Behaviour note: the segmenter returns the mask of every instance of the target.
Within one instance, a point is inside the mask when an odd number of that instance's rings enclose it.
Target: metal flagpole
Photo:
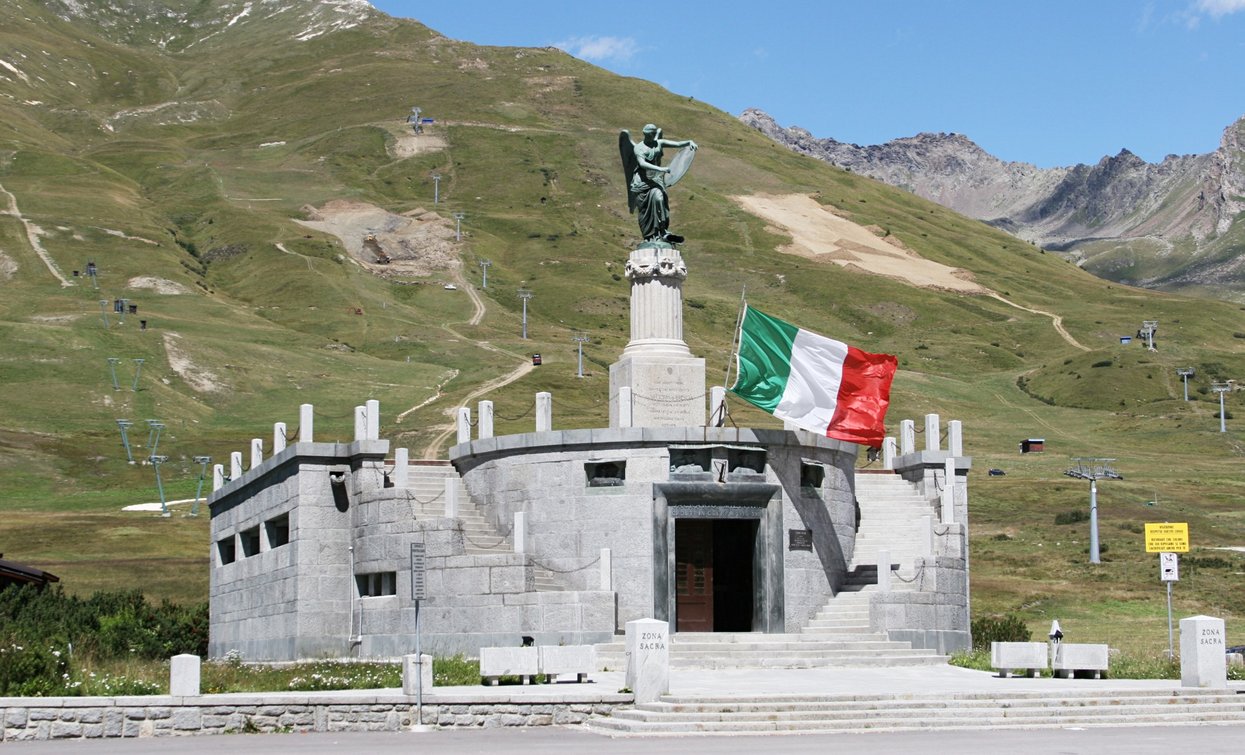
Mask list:
[[[746,285],[741,288],[741,297],[737,317],[735,330],[732,340],[731,355],[725,370],[723,387],[727,393],[730,388],[730,376],[731,368],[737,361],[738,346],[740,341],[740,330],[746,307]],[[711,421],[713,421],[713,413],[722,411],[723,425],[725,422],[725,391],[722,407],[711,407]]]

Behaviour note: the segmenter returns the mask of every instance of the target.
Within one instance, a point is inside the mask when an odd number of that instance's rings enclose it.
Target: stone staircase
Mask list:
[[[458,517],[463,533],[464,554],[479,556],[514,552],[510,532],[501,533],[479,512],[462,482],[457,472],[449,462],[414,462],[409,465],[408,486],[415,496],[414,514],[418,517],[445,517],[445,480],[452,479],[457,487]],[[535,591],[559,591],[564,589],[551,572],[529,562],[529,567],[534,573]]]
[[[888,550],[891,564],[900,563],[899,577],[910,577],[913,573],[914,559],[920,555],[924,540],[919,528],[923,517],[936,517],[936,512],[929,502],[917,492],[915,485],[892,473],[878,474],[858,473],[855,478],[857,499],[860,503],[861,517],[850,568],[876,567],[879,550]],[[900,580],[892,580],[893,589],[899,589]]]
[[[1223,691],[1179,690],[1053,690],[1045,691],[954,693],[919,695],[896,694],[864,695],[762,695],[746,697],[708,696],[664,696],[658,701],[629,708],[616,708],[610,716],[595,715],[586,722],[587,729],[610,735],[638,735],[849,732],[948,729],[1060,728],[1078,726],[1123,726],[1223,723],[1245,724],[1245,696]]]

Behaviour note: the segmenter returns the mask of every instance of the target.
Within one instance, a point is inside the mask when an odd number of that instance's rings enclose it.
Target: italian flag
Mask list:
[[[890,388],[897,366],[896,357],[884,354],[872,354],[805,330],[746,306],[740,329],[736,364],[738,377],[730,392],[779,418],[820,435],[880,448],[885,435],[884,419],[889,403]]]

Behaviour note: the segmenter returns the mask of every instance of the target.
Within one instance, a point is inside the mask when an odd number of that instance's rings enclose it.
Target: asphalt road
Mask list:
[[[310,755],[321,753],[362,752],[368,755],[421,752],[458,754],[485,753],[489,755],[538,752],[542,755],[624,753],[655,755],[790,753],[819,753],[850,752],[854,755],[894,755],[912,753],[990,753],[1058,755],[1171,755],[1176,752],[1193,752],[1199,755],[1239,754],[1245,746],[1245,726],[1120,727],[983,731],[935,731],[891,733],[637,738],[609,738],[573,728],[545,727],[534,728],[381,733],[247,734],[166,738],[24,742],[4,742],[4,755],[28,755],[38,753],[82,753],[89,755],[145,753],[294,753]]]

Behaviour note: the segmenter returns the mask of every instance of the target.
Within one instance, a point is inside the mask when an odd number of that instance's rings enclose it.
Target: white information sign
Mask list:
[[[1179,581],[1178,565],[1178,554],[1173,552],[1162,552],[1160,555],[1160,577],[1162,582],[1175,582]]]

